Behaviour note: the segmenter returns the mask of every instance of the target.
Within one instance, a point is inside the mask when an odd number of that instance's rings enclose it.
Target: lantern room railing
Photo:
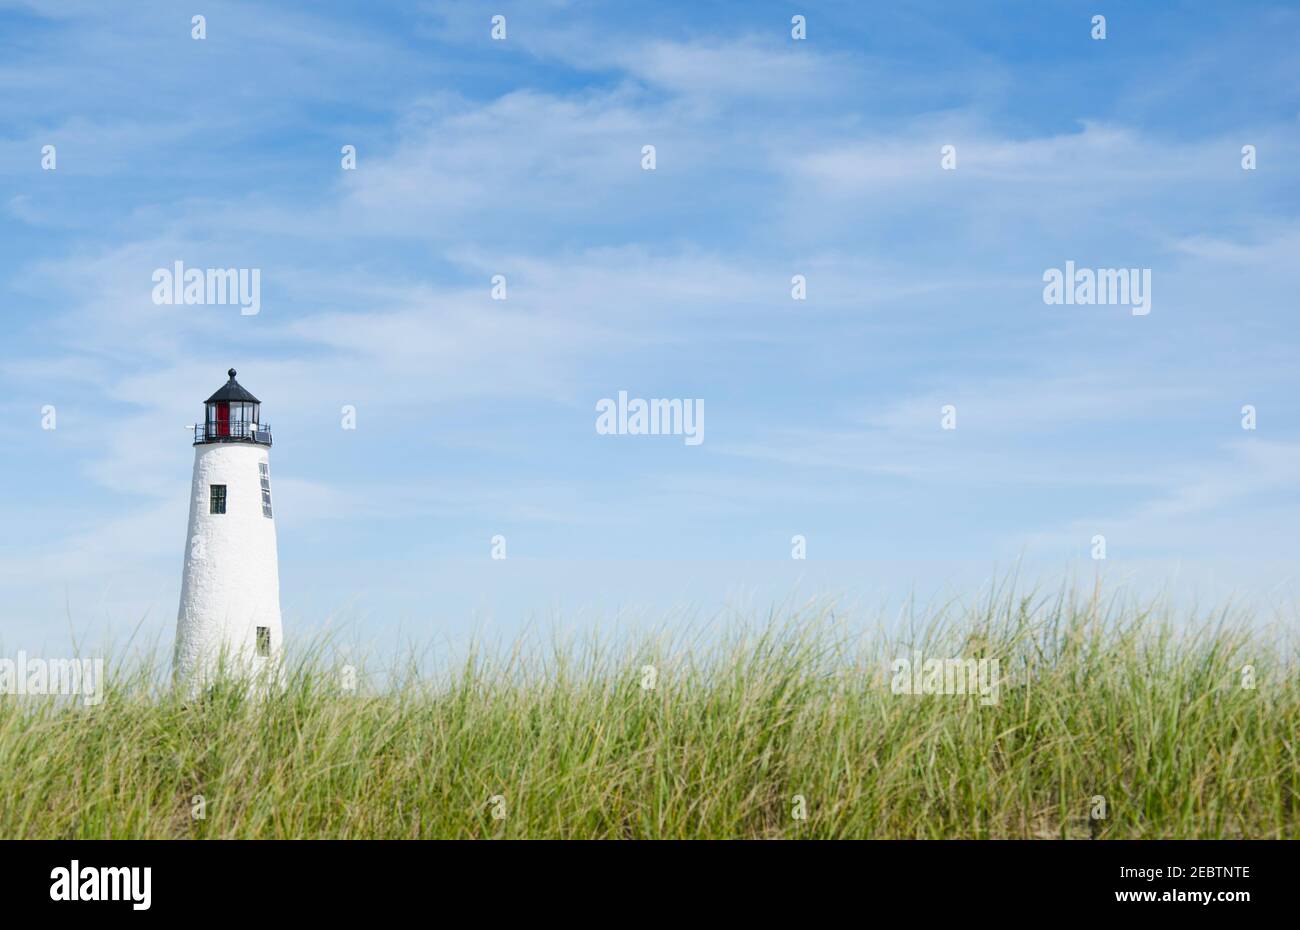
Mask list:
[[[272,436],[269,424],[238,421],[217,421],[194,425],[194,444],[213,442],[238,441],[254,442],[268,446],[272,445]]]

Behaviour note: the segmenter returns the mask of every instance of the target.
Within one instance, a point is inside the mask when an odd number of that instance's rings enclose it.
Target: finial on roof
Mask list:
[[[232,368],[228,370],[229,378],[233,381],[236,375],[236,369]]]

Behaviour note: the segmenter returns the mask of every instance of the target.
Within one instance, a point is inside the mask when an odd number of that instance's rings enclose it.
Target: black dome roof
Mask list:
[[[208,404],[222,402],[243,402],[260,404],[259,400],[235,381],[236,370],[232,368],[228,370],[229,381],[204,402]]]

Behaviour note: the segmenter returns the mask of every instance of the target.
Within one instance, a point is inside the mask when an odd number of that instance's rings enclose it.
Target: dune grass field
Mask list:
[[[404,660],[376,674],[327,662],[328,645],[304,649],[288,663],[285,687],[259,696],[233,681],[216,686],[200,701],[186,701],[163,685],[167,663],[136,660],[111,667],[103,702],[91,707],[66,698],[0,697],[0,837],[11,838],[1295,838],[1300,835],[1300,698],[1294,641],[1249,618],[1194,613],[1068,594],[1044,598],[992,597],[982,605],[903,622],[892,634],[865,631],[828,608],[791,609],[757,621],[674,634],[650,634],[614,646],[590,637],[482,651],[430,672]],[[897,659],[922,657],[997,665],[994,693],[900,693]]]

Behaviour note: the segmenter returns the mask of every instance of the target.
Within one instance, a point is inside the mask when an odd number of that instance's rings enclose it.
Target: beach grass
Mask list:
[[[99,704],[72,698],[0,696],[0,838],[1295,838],[1300,836],[1300,695],[1294,647],[1286,636],[1246,618],[1127,605],[1092,594],[1023,597],[1002,593],[980,603],[866,632],[828,607],[813,606],[704,630],[652,633],[613,644],[592,636],[482,650],[433,671],[408,658],[375,674],[327,660],[329,645],[303,650],[287,665],[285,686],[266,695],[228,680],[193,701],[165,686],[166,663],[139,658],[111,667]],[[926,661],[950,659],[947,678],[928,678],[928,690],[976,693],[927,693]]]

